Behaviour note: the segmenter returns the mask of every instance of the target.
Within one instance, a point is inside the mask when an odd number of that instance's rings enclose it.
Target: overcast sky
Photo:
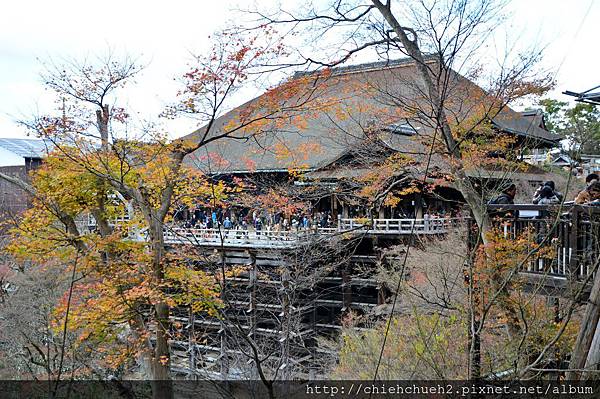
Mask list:
[[[24,137],[26,133],[13,121],[47,109],[49,96],[43,89],[39,76],[41,59],[68,57],[80,58],[104,52],[109,46],[117,52],[139,55],[148,65],[135,90],[128,92],[128,103],[135,109],[149,115],[157,115],[166,102],[172,100],[177,86],[172,79],[184,73],[192,52],[199,53],[208,48],[208,36],[222,26],[223,22],[232,16],[232,8],[252,6],[253,0],[190,1],[176,0],[169,1],[105,0],[94,2],[75,0],[17,0],[3,3],[0,27],[0,137]],[[600,0],[515,0],[509,5],[512,15],[508,27],[511,34],[524,44],[532,42],[547,45],[542,66],[557,73],[557,88],[552,94],[553,98],[568,99],[559,93],[565,90],[582,91],[600,84],[597,68],[600,63],[597,41],[600,33]],[[180,121],[171,126],[173,136],[183,135],[194,129],[191,121]]]

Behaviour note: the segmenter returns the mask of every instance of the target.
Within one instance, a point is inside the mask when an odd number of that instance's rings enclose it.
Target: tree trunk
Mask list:
[[[589,351],[585,365],[585,368],[590,370],[590,372],[585,372],[582,378],[588,380],[593,379],[597,379],[600,375],[600,330],[597,323],[596,329]]]
[[[96,110],[97,123],[97,127],[100,134],[101,142],[101,147],[104,152],[108,149],[109,133],[109,122],[110,118],[109,107],[107,104],[102,104],[98,110]]]
[[[157,399],[166,399],[173,398],[173,388],[171,383],[170,366],[170,349],[168,343],[169,328],[170,324],[169,317],[170,310],[167,304],[163,302],[157,302],[154,307],[156,321],[155,332],[155,337],[156,341],[152,361],[153,387],[153,397]],[[157,286],[161,284],[164,277],[163,261],[164,255],[164,246],[163,225],[162,220],[158,218],[154,211],[147,212],[150,216],[148,221],[152,255],[153,255],[152,264],[153,277]]]
[[[486,235],[489,230],[489,223],[485,203],[470,182],[463,166],[461,151],[453,135],[452,130],[447,118],[444,105],[445,100],[440,93],[439,87],[435,84],[418,44],[417,33],[413,30],[402,26],[392,12],[389,3],[385,5],[379,0],[372,0],[372,2],[393,29],[402,45],[410,57],[415,60],[416,68],[424,83],[428,99],[435,113],[435,122],[440,131],[449,154],[454,162],[451,162],[451,171],[455,179],[455,184],[470,207],[482,237],[483,243],[486,244]],[[507,319],[507,330],[511,338],[519,335],[521,330],[517,311],[510,302],[507,284],[499,288],[498,303],[506,315]],[[414,38],[412,40],[407,36],[407,31],[413,34]],[[501,283],[502,279],[493,279]],[[441,59],[439,68],[443,67]]]
[[[139,368],[139,376],[141,380],[151,380],[153,375],[152,370],[153,349],[151,340],[147,337],[145,339],[146,343],[143,350],[137,355],[136,362]],[[132,334],[136,340],[140,338],[140,333],[145,330],[145,321],[140,308],[138,315],[131,321],[130,326],[132,330]]]
[[[469,328],[469,380],[479,380],[481,377],[481,351],[480,326],[480,322],[477,316],[477,312],[473,311],[471,314],[471,322]]]
[[[478,283],[479,279],[475,277],[474,258],[470,257],[468,260],[468,294],[469,314],[468,337],[468,351],[469,355],[468,374],[470,380],[479,380],[481,377],[481,336],[480,325],[481,291]],[[471,251],[476,251],[476,243],[469,242],[468,247]]]
[[[584,368],[590,349],[600,318],[600,274],[598,271],[594,278],[594,284],[591,291],[586,309],[581,325],[578,336],[573,349],[569,369],[580,369]],[[566,380],[579,380],[581,372],[576,371],[568,371],[566,374]]]

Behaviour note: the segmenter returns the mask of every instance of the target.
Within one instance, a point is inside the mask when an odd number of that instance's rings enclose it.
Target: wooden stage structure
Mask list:
[[[365,276],[365,270],[375,270],[377,263],[383,261],[378,251],[382,246],[399,245],[415,238],[444,237],[461,225],[469,229],[469,242],[476,242],[477,232],[467,219],[346,219],[338,217],[336,227],[293,229],[288,231],[252,230],[198,229],[171,226],[165,230],[165,241],[173,251],[181,251],[189,247],[195,251],[195,259],[206,259],[206,263],[195,265],[212,270],[239,270],[223,280],[221,296],[224,305],[219,317],[196,314],[185,308],[175,308],[172,313],[173,328],[171,344],[173,351],[172,365],[174,373],[184,378],[238,379],[258,379],[257,363],[272,373],[269,379],[318,378],[335,359],[335,354],[321,344],[322,340],[336,337],[349,313],[366,314],[390,301],[390,291],[372,276]],[[586,281],[588,293],[600,255],[600,208],[574,205],[564,206],[512,205],[508,206],[489,206],[493,225],[506,238],[515,239],[526,234],[533,240],[532,245],[553,250],[534,252],[518,271],[518,278],[526,282],[523,289],[542,295],[553,297],[567,297]]]

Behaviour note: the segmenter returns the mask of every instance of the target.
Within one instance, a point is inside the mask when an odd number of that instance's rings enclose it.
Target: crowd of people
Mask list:
[[[227,209],[219,208],[212,210],[207,210],[200,208],[196,208],[192,213],[189,218],[180,218],[180,222],[187,228],[209,229],[221,227],[226,230],[247,230],[252,229],[256,231],[284,231],[315,228],[318,227],[325,228],[334,226],[331,212],[299,213],[288,217],[281,212],[271,212],[260,210],[249,211],[242,209]]]
[[[221,208],[211,209],[196,208],[184,217],[183,214],[176,215],[175,219],[184,227],[188,228],[209,229],[220,227],[227,230],[284,231],[307,229],[335,227],[337,222],[329,211],[299,213],[292,215],[286,215],[282,212],[270,212],[263,210],[249,210],[237,208]],[[585,205],[600,206],[600,177],[595,172],[586,176],[586,188],[577,194],[573,202],[577,204]],[[546,181],[536,189],[532,199],[532,204],[546,205],[559,204],[563,202],[564,198],[563,194],[557,190],[553,181]],[[513,204],[517,193],[517,186],[512,183],[506,186],[499,195],[490,200],[488,204],[502,204],[506,205]],[[453,215],[442,209],[429,210],[425,207],[424,219],[443,219]]]
[[[591,173],[585,179],[586,185],[585,189],[578,193],[573,202],[579,205],[583,205],[600,206],[600,179],[599,175],[595,173]],[[545,181],[535,192],[532,200],[533,204],[546,205],[559,204],[563,202],[564,197],[562,193],[556,189],[554,181]],[[516,185],[511,183],[506,186],[498,196],[490,200],[488,204],[505,204],[503,205],[513,204],[517,191]]]

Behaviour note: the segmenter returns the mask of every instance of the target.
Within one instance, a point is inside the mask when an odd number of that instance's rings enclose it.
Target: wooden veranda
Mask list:
[[[527,238],[531,243],[531,250],[527,259],[520,265],[519,275],[532,287],[539,288],[541,293],[551,296],[568,296],[586,282],[585,292],[589,292],[600,257],[600,207],[569,204],[563,205],[542,205],[516,204],[514,205],[487,205],[492,220],[492,224],[498,233],[509,239]],[[472,226],[469,231],[471,245],[477,241],[478,230]]]

